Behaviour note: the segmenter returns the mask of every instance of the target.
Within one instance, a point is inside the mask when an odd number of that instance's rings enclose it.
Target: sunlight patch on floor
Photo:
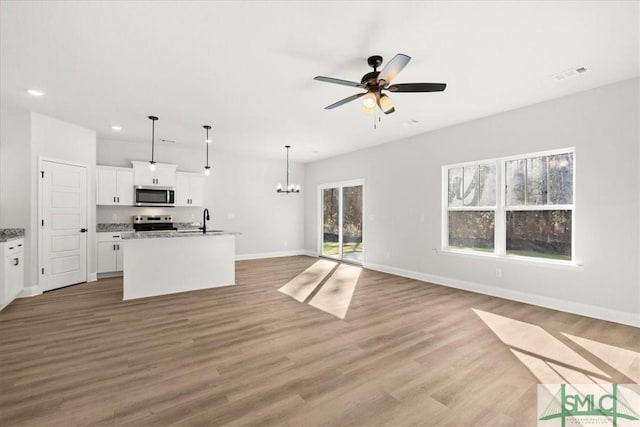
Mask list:
[[[547,382],[555,377],[556,381],[550,381],[558,384],[558,379],[564,379],[564,382],[572,383],[576,379],[579,383],[590,382],[588,375],[607,379],[611,377],[539,326],[505,317],[480,310],[472,309],[496,335],[507,345],[511,347],[515,355],[530,369],[533,374],[543,382]]]
[[[300,302],[304,302],[318,286],[330,273],[334,269],[337,264],[337,262],[326,260],[318,260],[318,261],[280,288],[277,290],[280,292],[295,299]]]
[[[361,267],[345,264],[341,264],[322,287],[309,303],[312,306],[335,316],[341,319],[344,319],[351,302],[352,297],[362,269]]]
[[[563,335],[594,355],[626,376],[637,383],[640,383],[640,353],[623,348],[571,335],[566,333],[562,333]]]

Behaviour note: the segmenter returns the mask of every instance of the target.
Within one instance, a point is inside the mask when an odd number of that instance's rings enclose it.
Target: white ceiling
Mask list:
[[[186,144],[203,144],[202,124],[212,124],[216,150],[227,150],[274,158],[284,157],[284,144],[291,144],[291,160],[308,162],[581,91],[638,76],[638,2],[516,2],[403,2],[399,1],[307,2],[28,2],[2,1],[0,29],[0,100],[3,105],[22,107],[96,130],[100,138],[150,143],[150,114],[159,116],[156,136]],[[366,58],[377,53],[389,61],[398,51],[414,58],[394,82],[445,82],[449,85],[443,93],[391,94],[397,108],[374,131],[372,117],[362,114],[360,100],[330,111],[322,108],[359,90],[312,80],[316,74],[358,81],[369,70]],[[553,81],[552,74],[586,65],[588,72],[561,82]],[[37,99],[25,94],[27,88],[39,88],[47,94]],[[114,123],[125,128],[118,133],[110,129]],[[420,122],[409,126],[401,124],[414,119]]]

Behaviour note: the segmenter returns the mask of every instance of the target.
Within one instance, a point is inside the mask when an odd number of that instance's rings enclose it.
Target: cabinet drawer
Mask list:
[[[13,240],[8,242],[2,243],[5,245],[4,248],[4,252],[5,256],[7,256],[15,254],[20,252],[24,252],[24,239],[16,239],[18,240]]]
[[[102,242],[109,242],[122,240],[121,239],[122,232],[100,232],[98,233],[97,234],[97,240],[99,243]]]

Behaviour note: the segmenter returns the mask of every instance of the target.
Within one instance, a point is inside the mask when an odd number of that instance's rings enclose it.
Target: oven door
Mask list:
[[[175,207],[175,193],[173,188],[167,187],[154,187],[134,186],[135,196],[135,206],[150,206],[171,207]]]

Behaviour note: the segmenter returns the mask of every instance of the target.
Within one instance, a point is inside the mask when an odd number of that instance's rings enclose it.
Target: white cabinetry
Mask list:
[[[10,302],[14,300],[23,289],[24,279],[24,239],[18,239],[0,243],[0,259],[2,262],[0,269],[0,310],[7,306]]]
[[[132,161],[134,172],[134,183],[136,186],[163,187],[175,187],[176,183],[176,171],[177,165],[156,163],[155,171],[150,171],[148,162]]]
[[[134,206],[134,172],[132,168],[121,168],[106,166],[97,166],[97,192],[96,199],[98,205],[111,205]]]
[[[123,270],[123,245],[121,239],[121,233],[117,232],[102,232],[97,233],[98,247],[98,273],[106,273],[119,272]]]
[[[204,177],[202,174],[198,173],[176,172],[176,183],[175,187],[176,195],[176,206],[203,206],[204,190]]]

